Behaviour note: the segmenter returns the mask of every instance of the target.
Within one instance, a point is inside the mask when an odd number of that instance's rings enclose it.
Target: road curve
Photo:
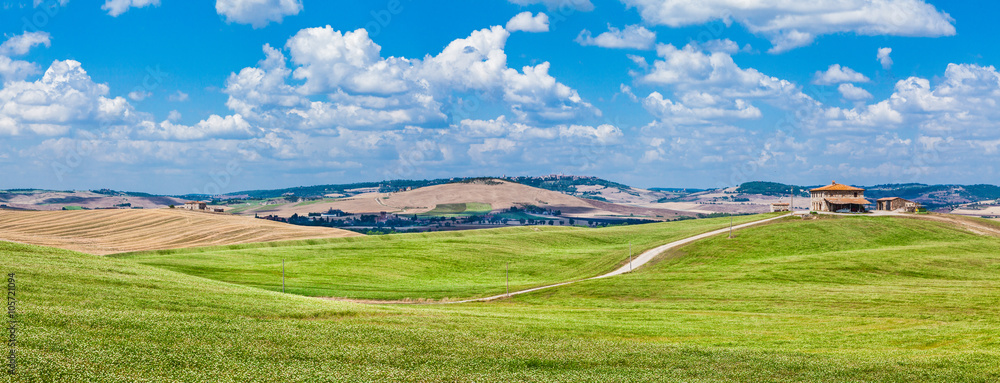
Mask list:
[[[514,296],[571,284],[583,281],[601,279],[629,273],[640,268],[654,259],[666,251],[700,240],[714,236],[729,233],[731,229],[727,228],[716,230],[666,244],[647,251],[634,258],[630,264],[627,264],[614,271],[595,277],[549,285],[488,297],[443,303],[451,304],[480,302],[487,302],[507,298]],[[737,230],[773,221],[793,215],[789,214],[739,225],[733,226],[731,230]]]

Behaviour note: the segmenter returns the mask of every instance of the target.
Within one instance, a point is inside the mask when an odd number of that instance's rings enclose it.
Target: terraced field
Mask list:
[[[0,240],[55,247],[100,255],[141,250],[166,249],[262,242],[360,236],[353,232],[329,228],[296,226],[270,221],[230,215],[188,211],[181,209],[152,209],[144,210],[39,211],[20,211],[0,210]]]

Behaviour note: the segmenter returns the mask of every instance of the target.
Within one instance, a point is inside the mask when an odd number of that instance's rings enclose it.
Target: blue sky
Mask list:
[[[599,176],[643,187],[719,187],[757,179],[817,185],[833,179],[857,184],[908,183],[998,183],[1000,76],[994,67],[1000,60],[992,19],[1000,5],[984,1],[861,0],[808,2],[758,1],[748,7],[735,0],[576,0],[388,1],[230,0],[183,2],[168,0],[0,0],[0,156],[1,188],[95,189],[110,188],[163,193],[200,193],[388,179],[497,175],[585,174]]]

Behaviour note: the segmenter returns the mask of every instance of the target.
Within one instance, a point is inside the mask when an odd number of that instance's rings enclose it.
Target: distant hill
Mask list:
[[[599,186],[624,190],[633,189],[630,186],[615,182],[595,177],[581,176],[570,176],[552,175],[554,176],[534,177],[510,177],[505,179],[525,185],[543,189],[572,194],[578,192],[580,186]]]
[[[229,195],[244,195],[254,199],[277,198],[291,196],[305,198],[315,198],[333,194],[353,195],[369,191],[365,189],[375,189],[382,193],[389,193],[452,183],[466,183],[492,179],[501,179],[537,188],[569,194],[584,193],[578,188],[589,186],[598,186],[626,190],[633,189],[627,185],[594,177],[584,176],[571,176],[554,175],[537,177],[524,176],[510,177],[463,177],[443,179],[419,180],[388,180],[376,182],[368,182],[344,184],[331,184],[267,190],[252,190],[229,193]],[[193,199],[210,199],[216,196],[202,195],[184,195]]]
[[[376,189],[380,192],[391,192],[413,188],[417,188],[448,183],[467,178],[459,178],[457,179],[411,180],[390,180],[375,182],[367,182],[343,184],[333,184],[295,187],[279,189],[242,191],[230,193],[227,195],[245,195],[252,199],[260,199],[277,198],[289,196],[308,198],[322,197],[329,194],[359,194],[351,192],[360,189]],[[184,195],[193,199],[212,199],[217,196],[203,195]]]
[[[640,189],[621,183],[592,176],[550,175],[545,176],[479,177],[463,177],[422,180],[398,180],[305,186],[277,189],[239,191],[217,196],[195,194],[174,196],[111,190],[107,189],[87,191],[55,191],[28,189],[0,190],[0,208],[43,210],[59,210],[65,207],[79,207],[87,209],[120,207],[157,208],[181,204],[189,200],[209,200],[233,205],[245,200],[272,200],[271,204],[281,205],[302,202],[349,198],[369,193],[397,193],[440,185],[472,183],[495,179],[591,200],[621,205],[684,210],[697,213],[708,211],[739,212],[761,212],[770,204],[788,196],[790,190],[795,189],[797,201],[799,197],[808,197],[808,190],[821,185],[793,185],[763,181],[748,182],[733,188],[717,189],[660,188]],[[948,208],[966,204],[1000,199],[1000,185],[931,185],[911,183],[865,186],[868,198],[901,197],[919,202],[932,209]],[[727,200],[732,206],[723,206]]]
[[[685,214],[667,209],[641,208],[582,198],[565,193],[531,186],[504,179],[477,178],[390,193],[383,193],[374,191],[336,199],[298,202],[276,203],[251,209],[242,209],[236,205],[233,210],[248,215],[276,215],[282,217],[335,210],[356,214],[373,213],[424,214],[442,205],[469,203],[489,205],[492,210],[501,210],[516,207],[532,206],[575,217],[617,217],[648,216],[654,218],[675,218]],[[551,187],[567,188],[584,186],[567,183],[548,184]]]
[[[934,208],[983,201],[1000,199],[1000,187],[992,185],[935,185],[913,184],[893,184],[891,185],[879,185],[868,188],[866,195],[872,198],[895,197],[901,197],[919,202],[930,208]]]
[[[738,187],[737,192],[743,194],[755,194],[771,196],[787,196],[793,189],[797,196],[804,196],[808,197],[810,188],[806,187],[789,185],[771,182],[747,182]]]
[[[131,208],[152,209],[183,204],[187,200],[169,196],[160,196],[143,193],[120,192],[108,190],[88,191],[55,191],[18,189],[20,190],[6,190],[0,191],[0,206],[15,209],[42,210],[61,210],[65,208],[76,208],[93,209],[127,207]]]

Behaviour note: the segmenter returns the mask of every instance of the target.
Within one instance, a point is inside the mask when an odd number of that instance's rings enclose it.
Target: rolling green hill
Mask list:
[[[441,232],[294,242],[161,251],[117,255],[140,263],[207,278],[281,292],[281,265],[284,258],[286,267],[286,292],[311,296],[386,300],[464,298],[489,296],[505,293],[505,266],[510,263],[510,287],[516,290],[594,276],[612,270],[628,258],[629,242],[633,243],[635,254],[671,241],[726,227],[730,219],[707,219],[644,225],[591,229],[568,227],[519,227],[461,232]],[[736,223],[758,220],[767,216],[736,217]]]
[[[954,361],[998,363],[1000,357],[994,336],[1000,329],[1000,239],[975,235],[942,223],[896,218],[853,217],[804,221],[794,220],[743,230],[734,240],[716,236],[671,253],[650,269],[622,277],[582,282],[516,299],[540,311],[582,308],[620,313],[641,312],[648,320],[642,328],[610,325],[623,337],[653,335],[697,346],[737,348],[752,352],[794,351],[822,355],[840,355],[877,363],[903,359],[896,372],[914,374],[912,380],[932,380],[903,366],[944,357],[935,374],[984,374]],[[1000,372],[991,366],[991,376]]]
[[[21,302],[20,375],[16,380],[0,374],[0,382],[258,381],[263,382],[360,381],[565,381],[946,382],[993,382],[1000,374],[1000,239],[976,235],[941,223],[897,218],[853,217],[811,220],[787,220],[738,232],[736,238],[715,237],[681,248],[650,267],[630,275],[580,283],[499,302],[455,305],[373,306],[313,299],[205,279],[120,259],[0,242],[0,270],[18,272]],[[439,242],[461,252],[461,236]],[[218,262],[216,273],[225,275],[226,263]],[[563,235],[562,230],[538,235]],[[233,275],[246,272],[235,266]]]

